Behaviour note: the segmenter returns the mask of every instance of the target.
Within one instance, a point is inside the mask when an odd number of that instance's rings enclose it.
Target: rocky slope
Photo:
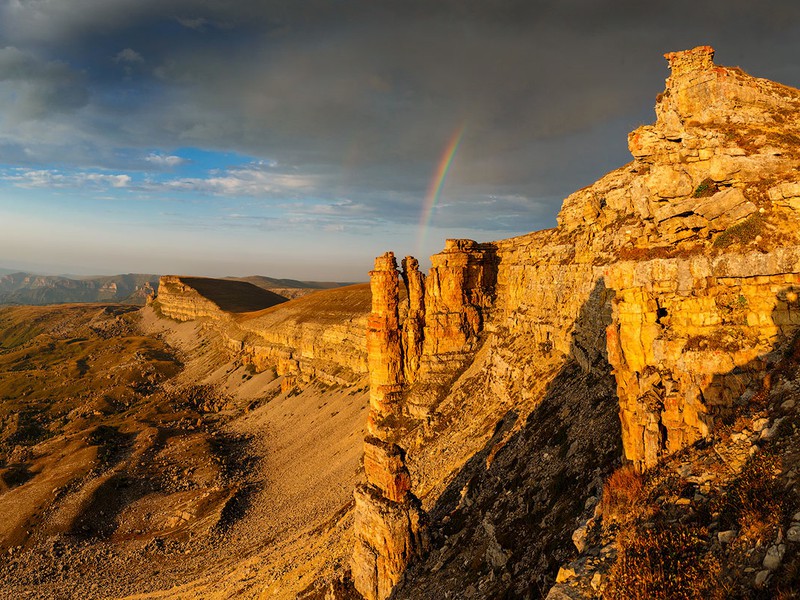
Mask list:
[[[372,388],[370,434],[402,459],[402,469],[386,460],[386,476],[367,473],[367,485],[379,490],[373,507],[356,507],[357,538],[368,539],[378,530],[394,531],[395,513],[382,509],[383,522],[360,518],[390,499],[385,482],[407,469],[411,483],[406,497],[417,497],[430,517],[430,550],[412,542],[420,537],[412,523],[387,546],[370,545],[371,553],[356,549],[352,565],[355,585],[366,598],[385,598],[397,574],[380,566],[395,563],[399,552],[412,565],[392,597],[540,597],[553,584],[559,564],[574,553],[571,535],[585,503],[595,501],[621,444],[624,458],[640,471],[693,444],[705,444],[756,390],[796,333],[800,311],[796,289],[800,272],[798,225],[800,201],[800,91],[713,64],[711,47],[666,55],[672,72],[656,104],[657,123],[635,130],[628,139],[634,161],[566,199],[556,228],[490,244],[451,239],[442,253],[434,256],[420,305],[408,305],[408,319],[394,319],[397,280],[413,281],[413,268],[387,275],[392,257],[379,257],[373,276],[373,311],[368,332]],[[408,299],[420,296],[408,282]],[[384,355],[373,364],[374,347]]]
[[[151,308],[85,304],[53,307],[7,307],[0,310],[0,516],[0,598],[108,598],[112,597],[257,598],[262,592],[277,598],[296,598],[315,580],[331,579],[334,565],[348,560],[350,513],[367,407],[365,382],[336,390],[318,383],[282,394],[281,379],[270,370],[257,374],[240,360],[228,360],[223,338],[200,322],[181,323],[158,317]]]

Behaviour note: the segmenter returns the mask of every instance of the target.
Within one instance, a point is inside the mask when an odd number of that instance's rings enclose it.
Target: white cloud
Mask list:
[[[166,155],[158,153],[150,153],[145,157],[145,161],[161,167],[174,167],[182,164],[186,162],[184,158],[174,155]]]
[[[8,182],[18,187],[27,188],[78,188],[88,186],[106,188],[126,188],[131,184],[132,178],[126,174],[110,174],[87,172],[76,172],[66,173],[58,170],[38,169],[15,169],[10,171],[0,172],[0,180]]]
[[[316,182],[314,177],[283,173],[276,173],[254,167],[246,167],[217,172],[212,172],[209,177],[201,178],[183,178],[151,183],[154,188],[204,193],[227,196],[254,196],[288,194],[313,190]]]

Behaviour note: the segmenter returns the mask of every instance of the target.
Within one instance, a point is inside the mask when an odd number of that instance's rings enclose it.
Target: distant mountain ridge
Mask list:
[[[115,302],[144,305],[148,296],[157,291],[159,276],[152,274],[125,274],[105,276],[73,278],[64,276],[41,275],[24,272],[11,272],[4,268],[0,273],[0,304],[41,305],[80,302]]]
[[[115,302],[139,305],[144,305],[148,296],[158,291],[160,274],[125,274],[102,276],[44,275],[0,267],[0,304],[39,305],[84,302]],[[351,285],[343,282],[302,281],[291,279],[283,279],[257,275],[242,277],[225,277],[226,280],[247,282],[290,299],[304,295],[313,291]]]

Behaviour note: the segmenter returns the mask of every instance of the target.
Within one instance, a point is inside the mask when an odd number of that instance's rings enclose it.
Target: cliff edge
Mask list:
[[[400,539],[409,569],[391,597],[540,597],[554,584],[557,567],[575,555],[571,535],[583,511],[594,507],[620,455],[640,473],[681,450],[711,441],[718,429],[734,420],[781,358],[800,325],[800,242],[800,91],[715,64],[710,46],[665,55],[672,72],[656,102],[656,124],[638,128],[628,136],[633,161],[565,199],[556,228],[492,243],[450,239],[421,284],[409,256],[402,272],[384,265],[371,274],[382,295],[373,298],[369,352],[371,387],[370,435],[394,447],[411,479],[408,493],[421,501],[431,549],[407,542],[418,538],[413,526]],[[397,549],[376,547],[354,554],[353,573],[371,572]],[[381,583],[355,575],[357,586],[366,598],[387,598],[396,573]],[[406,319],[395,319],[396,287],[402,279],[407,291]],[[357,516],[374,510],[356,505],[356,537],[367,521]]]

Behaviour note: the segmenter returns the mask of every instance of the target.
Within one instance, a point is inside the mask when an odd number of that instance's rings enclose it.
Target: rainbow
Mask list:
[[[420,218],[417,245],[417,251],[418,257],[423,251],[423,246],[426,234],[429,227],[433,210],[437,203],[444,186],[448,173],[461,142],[465,129],[465,125],[461,124],[451,137],[440,160],[434,176],[428,189],[424,202]]]

